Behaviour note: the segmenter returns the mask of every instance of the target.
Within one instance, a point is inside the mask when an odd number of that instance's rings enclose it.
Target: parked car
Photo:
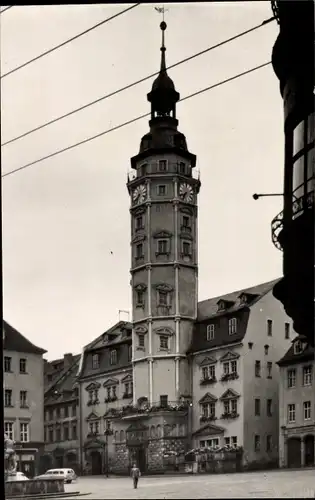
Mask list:
[[[7,482],[20,481],[29,481],[29,478],[22,472],[17,471],[14,475],[8,475],[7,480]]]
[[[70,483],[77,478],[77,477],[75,473],[72,469],[63,468],[59,468],[61,469],[51,469],[47,470],[44,474],[41,475],[36,477],[36,479],[48,479],[57,478],[61,479],[63,478],[65,483]]]

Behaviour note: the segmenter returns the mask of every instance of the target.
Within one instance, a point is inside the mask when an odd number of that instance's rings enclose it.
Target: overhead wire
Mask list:
[[[2,14],[6,11],[12,8],[14,6],[12,5],[10,6],[8,6],[1,10],[0,9],[0,14]]]
[[[54,152],[8,172],[2,175],[2,177],[8,176],[41,162],[82,145],[102,136],[109,133],[140,120],[141,119],[150,115],[150,112],[141,115],[104,131],[88,138]],[[237,79],[248,74],[258,70],[271,64],[270,61],[250,69],[228,78],[217,83],[202,89],[191,94],[185,97],[180,99],[179,102],[182,102],[205,92]]]
[[[131,10],[140,5],[140,3],[137,3],[113,15],[98,23],[78,34],[68,39],[63,42],[31,59],[7,72],[2,75],[1,78],[2,79],[19,70],[40,59],[45,56],[70,43],[82,36],[101,26],[110,21]]]
[[[142,83],[151,78],[159,74],[159,70],[149,75],[123,87],[101,97],[60,116],[44,123],[5,142],[0,145],[5,146],[31,134],[61,120],[85,109],[104,100],[120,93]],[[168,66],[167,69],[171,69],[189,61],[235,40],[275,20],[274,16],[253,27],[205,49]]]

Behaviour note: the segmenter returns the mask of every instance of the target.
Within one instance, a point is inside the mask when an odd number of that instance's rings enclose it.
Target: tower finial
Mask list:
[[[162,37],[161,54],[161,66],[160,71],[162,72],[166,72],[166,63],[165,54],[166,50],[165,43],[165,37],[164,33],[167,27],[167,26],[164,20],[160,23],[160,27],[162,31]],[[164,16],[164,10],[163,12],[163,18]]]

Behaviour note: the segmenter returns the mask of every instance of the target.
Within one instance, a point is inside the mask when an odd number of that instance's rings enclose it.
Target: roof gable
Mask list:
[[[240,356],[239,354],[232,351],[229,351],[223,355],[220,359],[221,362],[223,362],[235,360],[239,358]]]
[[[86,417],[86,421],[93,421],[100,420],[101,417],[98,415],[93,411]]]
[[[232,389],[227,389],[220,398],[221,401],[231,399],[239,398],[240,396],[236,391]]]
[[[84,389],[87,391],[98,390],[101,386],[101,384],[97,382],[92,382]]]
[[[201,404],[206,403],[210,403],[215,402],[219,399],[217,397],[208,392],[199,400],[200,405]]]
[[[108,380],[104,382],[103,387],[107,387],[115,385],[118,385],[119,384],[119,380],[118,380],[114,378],[112,378],[108,379]]]
[[[242,293],[250,295],[254,295],[257,297],[250,303],[250,307],[259,300],[270,291],[272,290],[275,285],[281,279],[279,278],[265,283],[219,296],[202,301],[198,302],[198,310],[197,321],[202,321],[206,319],[237,310],[244,306],[240,304],[239,297]],[[218,311],[218,302],[221,300],[234,303],[233,307],[231,307],[227,310],[222,311]]]
[[[195,436],[209,436],[214,435],[221,434],[225,432],[225,429],[222,427],[216,425],[210,424],[206,424],[208,425],[203,426],[192,434]]]
[[[199,362],[199,366],[206,366],[208,365],[217,363],[217,359],[215,357],[211,356],[206,356]]]
[[[133,377],[132,374],[128,373],[130,374],[127,374],[124,378],[123,377],[121,381],[122,383],[131,382],[133,381]]]
[[[3,321],[2,325],[4,337],[3,346],[3,350],[7,350],[19,352],[35,354],[42,355],[46,353],[47,351],[37,346],[32,343],[23,335],[4,320]]]

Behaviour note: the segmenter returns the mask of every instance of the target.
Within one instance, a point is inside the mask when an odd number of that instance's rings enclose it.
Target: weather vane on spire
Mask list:
[[[165,9],[164,5],[161,7],[155,7],[155,10],[160,14],[162,14],[163,19],[162,19],[164,23],[164,13],[168,11],[170,9]]]

